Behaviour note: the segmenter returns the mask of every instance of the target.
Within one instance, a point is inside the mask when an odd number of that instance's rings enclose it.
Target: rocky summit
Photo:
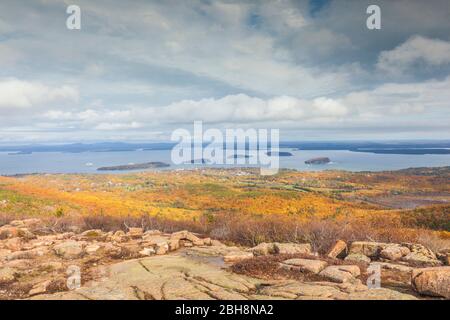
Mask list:
[[[299,299],[373,300],[435,299],[450,299],[450,267],[445,259],[440,260],[441,255],[419,244],[403,243],[398,244],[357,241],[349,243],[339,240],[327,255],[320,256],[306,243],[263,243],[251,248],[223,244],[219,241],[186,231],[172,233],[134,228],[110,232],[95,229],[78,232],[42,234],[36,226],[40,222],[35,219],[12,222],[0,228],[0,299],[138,299],[142,300],[179,299]],[[268,264],[276,265],[275,271],[265,276],[252,272],[252,268],[264,267]],[[380,270],[380,286],[373,287],[373,270]]]

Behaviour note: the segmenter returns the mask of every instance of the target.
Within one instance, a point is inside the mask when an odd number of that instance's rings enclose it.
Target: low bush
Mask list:
[[[398,219],[393,218],[388,215],[381,215],[371,218],[363,217],[359,218],[353,217],[338,219],[312,219],[303,221],[291,216],[281,215],[247,215],[232,213],[215,213],[213,218],[206,215],[196,220],[173,220],[156,216],[145,215],[141,216],[112,216],[104,215],[52,217],[44,218],[44,227],[41,226],[39,232],[44,233],[76,231],[82,231],[92,229],[100,229],[107,232],[120,230],[127,231],[127,227],[141,227],[145,230],[155,229],[170,233],[182,230],[186,230],[226,242],[248,246],[254,246],[262,242],[279,242],[310,243],[315,251],[323,254],[327,252],[339,238],[347,242],[355,241],[404,242],[418,242],[426,245],[432,243],[432,247],[439,247],[448,246],[449,239],[441,239],[431,231],[408,228]]]

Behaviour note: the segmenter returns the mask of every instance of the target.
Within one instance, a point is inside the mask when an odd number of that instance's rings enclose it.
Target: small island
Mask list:
[[[171,166],[169,164],[162,162],[147,162],[149,163],[134,164],[122,165],[105,167],[101,167],[96,170],[100,171],[120,171],[137,170],[150,169],[167,167]]]
[[[305,161],[305,164],[314,164],[312,165],[327,164],[331,162],[331,160],[327,157],[320,157],[311,159]]]
[[[194,159],[188,162],[188,163],[193,164],[209,164],[211,161],[208,159],[203,158],[199,159]]]
[[[19,151],[17,152],[13,152],[7,154],[9,155],[31,155],[32,153],[33,152],[25,151]]]
[[[274,152],[270,151],[266,153],[269,156],[275,156],[284,157],[293,156],[293,154],[289,152],[282,151],[278,152]]]
[[[231,159],[231,158],[236,159],[241,159],[243,158],[248,159],[252,156],[245,154],[246,155],[240,154],[235,154],[234,155],[227,157]]]

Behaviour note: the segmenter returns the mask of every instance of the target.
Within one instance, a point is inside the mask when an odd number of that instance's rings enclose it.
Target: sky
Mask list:
[[[450,0],[344,1],[340,0],[296,1],[280,0],[266,1],[194,0],[190,1],[52,0],[1,0],[0,5],[0,144],[16,143],[114,141],[168,141],[173,130],[180,128],[191,129],[194,121],[203,121],[205,128],[258,128],[279,129],[282,140],[343,140],[450,139]],[[366,9],[373,3],[381,8],[381,30],[368,30]],[[69,30],[66,26],[68,5],[78,5],[81,10],[81,30]]]

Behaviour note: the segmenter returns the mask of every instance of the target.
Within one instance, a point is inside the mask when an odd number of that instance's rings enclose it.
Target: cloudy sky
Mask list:
[[[450,0],[344,1],[323,0],[299,1],[278,0],[270,1],[199,1],[43,0],[1,0],[0,5],[0,143],[39,142],[168,140],[173,128],[191,128],[193,120],[203,120],[208,127],[280,128],[283,140],[382,139],[450,139]],[[66,29],[66,7],[72,3],[81,7],[81,30]],[[381,30],[368,30],[366,26],[368,4],[378,4],[381,9]]]

